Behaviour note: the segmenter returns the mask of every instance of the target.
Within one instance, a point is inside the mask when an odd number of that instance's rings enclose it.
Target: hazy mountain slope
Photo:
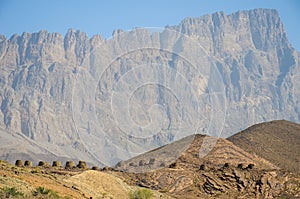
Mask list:
[[[184,137],[195,132],[225,137],[256,123],[280,118],[300,122],[300,94],[297,88],[300,83],[299,53],[290,44],[277,11],[266,9],[256,9],[248,11],[241,11],[228,15],[221,12],[196,18],[187,18],[175,26],[170,26],[156,32],[141,29],[128,32],[115,31],[111,39],[105,40],[97,35],[90,38],[81,31],[69,30],[65,37],[57,33],[50,33],[44,31],[14,35],[10,39],[0,36],[0,125],[7,133],[24,135],[30,140],[47,149],[49,153],[63,157],[74,157],[99,164],[113,165],[121,159],[127,159],[139,153],[147,151]],[[148,80],[148,75],[153,76],[157,82],[167,82],[168,88],[152,84],[144,84],[134,91],[129,99],[121,95],[139,80]],[[219,73],[208,68],[211,64],[219,70],[224,83],[223,87],[217,85],[223,82],[210,76]],[[139,136],[140,128],[135,126],[147,126],[149,136]],[[9,146],[4,138],[0,146],[6,146],[4,156],[15,146]],[[123,107],[124,103],[129,106],[130,119],[126,120]],[[214,96],[210,95],[211,87],[221,97],[214,101]],[[225,119],[224,130],[221,134],[223,119]],[[128,121],[134,120],[133,124],[128,125]],[[194,100],[200,98],[198,105]],[[124,84],[117,84],[120,79]]]
[[[274,121],[255,125],[247,129],[228,138],[227,139],[246,151],[250,153],[255,154],[268,160],[279,167],[286,170],[300,173],[300,125],[295,123],[288,122],[288,121],[281,120],[279,121]]]

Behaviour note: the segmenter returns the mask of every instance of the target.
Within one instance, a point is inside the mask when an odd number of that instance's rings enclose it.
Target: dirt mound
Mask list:
[[[80,190],[87,196],[89,196],[95,198],[101,196],[108,198],[123,199],[128,198],[128,195],[129,191],[134,190],[129,186],[123,182],[119,179],[109,174],[97,171],[92,171],[90,170],[71,177],[65,180],[66,183],[75,189],[79,189]]]

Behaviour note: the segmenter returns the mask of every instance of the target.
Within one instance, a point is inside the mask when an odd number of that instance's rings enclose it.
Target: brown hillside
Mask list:
[[[133,158],[126,161],[118,163],[116,166],[117,169],[122,170],[128,172],[137,172],[153,171],[158,168],[162,168],[173,163],[185,169],[198,169],[201,164],[213,167],[223,166],[226,163],[237,166],[239,164],[255,164],[258,168],[274,169],[277,167],[262,158],[251,154],[236,146],[228,140],[220,138],[219,139],[198,134],[196,135],[192,135],[170,144],[164,146]],[[211,144],[213,148],[206,156],[199,158],[200,149],[203,143],[204,138]],[[181,154],[177,153],[181,152]]]
[[[201,135],[195,135],[183,139],[176,142],[141,155],[124,162],[117,164],[116,168],[122,170],[119,172],[112,171],[112,174],[118,176],[126,182],[132,185],[136,185],[168,193],[176,198],[206,198],[210,197],[225,198],[230,198],[243,197],[248,198],[259,197],[263,198],[300,195],[299,189],[300,181],[299,177],[290,175],[279,170],[274,165],[262,158],[251,154],[236,146],[228,140],[222,139],[218,139],[213,149],[204,158],[199,158],[199,151],[205,136]],[[186,140],[194,138],[193,142],[187,146],[185,151],[171,164],[167,164],[157,170],[151,170],[151,168],[156,168],[155,165],[162,164],[167,154],[172,154],[172,150],[179,148],[184,148],[184,143],[190,143]],[[210,137],[212,143],[216,139]],[[289,184],[293,184],[290,188],[286,188]]]
[[[279,167],[286,170],[300,173],[300,124],[298,124],[282,120],[278,121],[275,121],[258,124],[251,127],[228,138],[232,142],[237,146],[241,148],[250,153],[255,154],[268,160]]]

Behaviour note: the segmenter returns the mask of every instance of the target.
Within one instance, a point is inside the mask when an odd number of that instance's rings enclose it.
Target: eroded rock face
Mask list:
[[[250,154],[225,139],[219,138],[215,147],[206,157],[202,158],[197,157],[203,141],[205,140],[205,136],[201,135],[195,135],[193,141],[181,156],[176,159],[174,163],[168,163],[165,155],[185,144],[186,138],[173,143],[168,146],[165,146],[138,156],[116,165],[114,170],[109,172],[125,180],[130,185],[136,185],[164,192],[176,198],[269,198],[292,197],[299,197],[299,189],[300,181],[299,174],[287,172],[277,167],[264,159],[252,154]],[[151,157],[155,157],[157,162],[165,162],[166,166],[155,170],[149,165],[137,165],[136,163],[141,161],[146,162]],[[151,167],[147,171],[146,167]]]
[[[184,74],[190,82],[205,91],[200,79],[192,74],[188,76],[191,67],[177,57],[167,52],[153,49],[143,50],[121,56],[111,68],[104,73],[98,73],[106,68],[94,60],[102,60],[105,64],[124,51],[123,46],[129,41],[138,48],[139,43],[147,43],[156,44],[161,47],[169,46],[174,49],[179,49],[197,58],[194,47],[180,37],[169,38],[165,32],[151,34],[145,30],[124,34],[120,31],[115,31],[113,38],[116,42],[110,42],[97,35],[89,39],[85,33],[70,29],[64,38],[59,33],[49,33],[45,31],[30,34],[14,35],[9,39],[0,36],[0,103],[1,107],[0,116],[0,125],[9,134],[17,134],[25,137],[30,142],[34,142],[41,152],[67,157],[75,157],[100,164],[98,160],[107,164],[112,165],[120,160],[128,158],[133,155],[127,152],[130,146],[126,145],[126,150],[118,151],[118,147],[125,147],[122,143],[124,139],[134,140],[133,149],[143,151],[145,147],[149,150],[174,140],[174,134],[170,133],[136,140],[129,136],[120,133],[109,106],[113,86],[108,83],[111,79],[115,81],[135,66],[145,62],[150,63],[159,63],[177,69],[187,69]],[[221,12],[197,18],[186,18],[178,26],[166,27],[187,35],[191,39],[199,43],[202,47],[212,58],[222,77],[225,87],[227,110],[223,134],[221,136],[225,137],[255,123],[280,118],[300,122],[300,91],[296,89],[300,82],[299,54],[289,43],[281,21],[277,12],[273,10],[256,9],[249,11],[242,11],[228,15]],[[89,76],[101,80],[96,88],[97,93],[95,109],[97,113],[100,129],[105,135],[97,137],[98,127],[88,114],[77,115],[78,120],[87,125],[79,129],[74,120],[74,110],[72,106],[73,95],[77,75],[83,69],[88,73],[84,77],[88,80]],[[177,112],[171,108],[178,106],[177,100],[172,100],[170,91],[156,87],[149,87],[138,91],[143,98],[136,100],[148,105],[156,101],[159,105],[168,102],[166,117],[168,121],[166,128],[174,128],[179,125]],[[89,96],[87,91],[78,100],[82,101],[82,110],[93,110],[94,101]],[[143,111],[137,108],[133,108],[134,118],[143,125],[149,121]],[[96,48],[101,48],[101,55],[97,54]],[[195,109],[192,105],[187,107],[187,111]],[[208,133],[203,127],[202,133]],[[154,112],[158,117],[159,112]],[[206,60],[201,58],[199,62]],[[203,121],[204,127],[207,122]]]
[[[279,170],[262,169],[258,168],[248,169],[242,169],[232,165],[225,168],[220,168],[210,165],[210,168],[204,171],[202,170],[190,169],[188,164],[185,165],[188,166],[175,169],[168,168],[146,173],[114,173],[114,175],[121,176],[127,183],[161,191],[177,197],[193,197],[206,198],[210,197],[219,198],[231,198],[235,197],[262,198],[295,197],[299,197],[299,185],[300,181],[299,176]]]

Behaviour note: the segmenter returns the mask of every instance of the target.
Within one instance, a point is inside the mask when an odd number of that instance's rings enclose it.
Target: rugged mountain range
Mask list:
[[[50,33],[44,31],[14,35],[10,38],[0,37],[0,94],[1,158],[11,160],[23,156],[24,152],[32,159],[38,158],[48,160],[54,157],[65,157],[83,159],[91,163],[112,165],[120,160],[124,160],[143,152],[150,150],[194,133],[200,133],[220,137],[227,137],[255,123],[276,119],[283,119],[300,122],[300,91],[296,88],[300,83],[299,53],[290,44],[277,11],[265,9],[256,9],[248,11],[240,11],[229,15],[219,12],[197,18],[187,18],[175,26],[168,26],[163,29],[138,29],[127,32],[121,30],[115,31],[111,39],[104,39],[97,35],[90,38],[82,31],[69,30],[65,37],[57,33]]]

